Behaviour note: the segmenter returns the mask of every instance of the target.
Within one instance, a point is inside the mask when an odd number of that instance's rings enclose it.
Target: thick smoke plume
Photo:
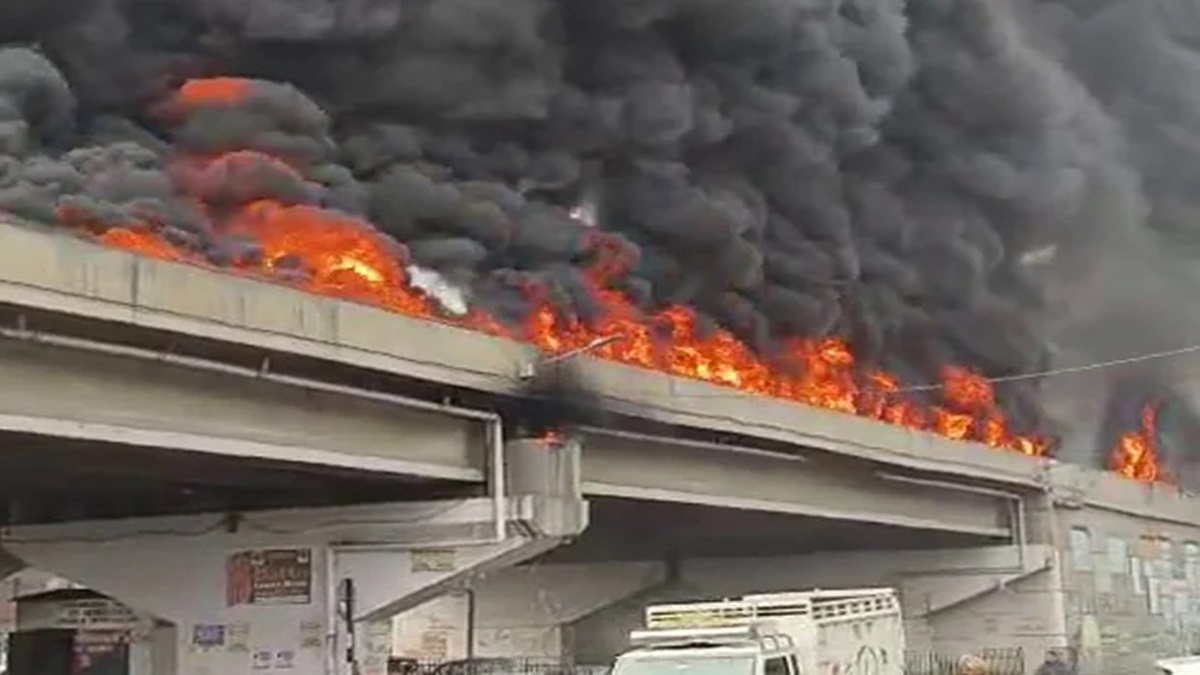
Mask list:
[[[227,265],[263,254],[242,238],[241,206],[267,198],[293,218],[334,210],[344,222],[385,231],[398,242],[393,255],[466,289],[470,303],[504,319],[520,317],[533,287],[562,311],[586,318],[595,307],[582,275],[604,269],[603,280],[648,309],[668,303],[685,304],[767,354],[786,336],[838,336],[848,339],[864,363],[888,368],[908,384],[925,384],[946,363],[964,364],[992,377],[1043,370],[1054,361],[1054,318],[1075,303],[1116,249],[1131,241],[1160,257],[1158,238],[1194,245],[1200,89],[1171,77],[1200,77],[1191,57],[1155,52],[1165,41],[1185,45],[1200,25],[1194,3],[1166,0],[1007,3],[977,0],[9,0],[0,6],[0,210],[100,230],[134,221],[156,223],[171,240]],[[1045,425],[1036,380],[1008,383],[998,393],[1009,417],[1027,428]],[[1109,304],[1084,318],[1121,316]],[[275,210],[255,216],[265,223],[281,221]],[[221,75],[244,79],[192,82]]]
[[[1108,0],[1025,0],[1021,22],[1041,50],[1064,63],[1098,102],[1126,140],[1125,162],[1138,179],[1143,205],[1131,228],[1097,232],[1087,257],[1075,256],[1073,266],[1053,286],[1065,310],[1055,322],[1055,365],[1067,367],[1127,358],[1132,355],[1172,351],[1200,343],[1200,313],[1193,308],[1200,284],[1196,263],[1200,233],[1200,99],[1200,4],[1189,0],[1149,0],[1131,3]],[[1159,401],[1165,468],[1174,478],[1195,477],[1195,454],[1182,450],[1200,440],[1195,421],[1200,407],[1195,385],[1198,370],[1194,357],[1143,361],[1052,382],[1050,402],[1055,414],[1073,427],[1075,442],[1064,442],[1062,455],[1082,463],[1095,457],[1096,431],[1110,440],[1119,425],[1130,423],[1147,400]],[[1066,268],[1065,255],[1054,264]]]

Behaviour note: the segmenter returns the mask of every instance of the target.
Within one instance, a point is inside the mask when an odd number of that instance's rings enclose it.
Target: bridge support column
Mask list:
[[[594,611],[663,582],[666,564],[648,563],[576,564],[532,564],[519,567],[494,567],[476,578],[464,594],[443,597],[397,617],[394,624],[397,640],[396,651],[405,656],[422,660],[465,658],[470,656],[551,659],[568,658],[562,628]],[[538,439],[520,439],[507,444],[507,484],[511,493],[520,494],[536,491],[544,497],[542,504],[549,508],[558,503],[571,503],[581,498],[580,444],[576,438],[555,442]],[[571,522],[560,522],[554,512],[569,514],[561,509],[550,508],[538,514],[546,525],[567,532],[578,530]]]

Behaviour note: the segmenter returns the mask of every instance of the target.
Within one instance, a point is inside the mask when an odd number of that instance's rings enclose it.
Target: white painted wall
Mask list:
[[[469,596],[464,593],[454,593],[437,598],[395,617],[392,624],[393,638],[393,652],[396,656],[424,661],[453,660],[467,658],[467,624],[469,608]]]
[[[57,545],[37,564],[82,583],[99,592],[119,599],[126,605],[175,624],[180,674],[185,675],[231,675],[255,672],[251,666],[254,653],[270,650],[273,664],[279,652],[293,651],[294,663],[288,671],[297,675],[315,675],[325,670],[323,646],[301,647],[301,624],[315,621],[324,633],[325,617],[324,543],[314,538],[279,539],[247,535],[217,543],[208,538],[183,538],[115,542],[86,545]],[[240,550],[259,548],[309,548],[313,555],[312,598],[308,604],[269,606],[226,606],[226,564],[229,555]],[[244,649],[232,644],[222,649],[205,650],[193,647],[192,638],[196,625],[221,624],[231,633],[245,632]]]
[[[71,579],[140,611],[175,624],[178,675],[345,675],[352,670],[344,655],[350,644],[345,620],[335,617],[337,582],[352,578],[355,586],[355,654],[359,675],[383,675],[392,647],[391,617],[464,584],[476,576],[510,566],[557,546],[558,539],[510,536],[501,541],[463,539],[462,531],[490,527],[494,512],[489,500],[481,499],[442,504],[418,503],[261,512],[234,532],[226,531],[220,516],[208,515],[18,527],[5,544],[29,564]],[[228,556],[241,550],[306,548],[311,554],[311,593],[306,603],[228,606],[226,593]],[[227,638],[224,646],[208,647],[193,644],[196,626],[224,626]],[[347,540],[382,542],[369,546],[341,546]]]
[[[490,577],[476,588],[476,652],[478,656],[520,657],[558,659],[564,655],[562,626],[663,582],[665,575],[665,565],[650,562],[560,565],[529,565],[504,571]]]
[[[589,614],[662,583],[666,567],[658,562],[560,565],[533,564],[505,569],[488,575],[472,586],[475,594],[474,655],[481,657],[499,657],[558,660],[564,657],[563,627]],[[469,598],[464,594],[438,598],[397,616],[393,623],[395,654],[428,661],[446,645],[447,656],[452,659],[467,658]]]

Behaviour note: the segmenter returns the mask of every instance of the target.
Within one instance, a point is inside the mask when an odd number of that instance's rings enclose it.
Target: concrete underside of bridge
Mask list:
[[[632,561],[669,561],[673,559],[727,557],[732,553],[749,557],[795,555],[824,551],[855,550],[894,550],[948,548],[978,545],[1001,545],[1011,542],[1007,536],[990,537],[938,530],[927,530],[880,524],[700,505],[605,497],[591,497],[592,515],[588,531],[572,542],[549,553],[540,561],[544,564],[565,564]]]
[[[476,582],[469,593],[446,596],[396,618],[394,639],[398,653],[417,659],[433,658],[428,645],[446,646],[450,657],[515,657],[564,659],[600,665],[627,647],[628,631],[638,627],[646,603],[718,599],[746,593],[865,586],[892,586],[901,591],[911,648],[967,651],[982,646],[1024,647],[1038,657],[1047,646],[1065,642],[1063,631],[1052,624],[1053,550],[1049,547],[992,537],[754,511],[614,498],[592,498],[590,528],[578,538],[522,566],[489,574]],[[1030,619],[1023,636],[1007,624],[989,636],[955,631],[955,608],[966,604],[974,611],[996,615],[1024,603],[1022,611]],[[1014,599],[1012,591],[995,595],[998,586],[1037,592]]]
[[[235,510],[365,503],[398,499],[432,499],[478,491],[456,482],[414,476],[255,458],[234,458],[162,447],[146,447],[18,433],[0,433],[0,517],[6,525]]]

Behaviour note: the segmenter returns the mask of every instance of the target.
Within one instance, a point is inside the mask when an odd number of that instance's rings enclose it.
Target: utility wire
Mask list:
[[[1168,358],[1200,352],[1200,344],[1176,349],[1150,353],[1129,357],[1075,366],[1050,369],[1014,375],[982,378],[992,384],[1027,380],[1067,374],[1072,374],[1100,370],[1112,367]],[[897,392],[914,392],[935,390],[943,388],[943,384],[931,384],[899,388]]]
[[[1185,347],[1081,365],[1049,369],[1013,375],[979,378],[989,383],[997,384],[1094,371],[1120,366],[1187,355],[1200,352],[1200,344]],[[677,398],[729,398],[745,395],[741,391],[722,392],[688,393],[675,391],[675,382],[673,378],[669,384],[672,397]],[[942,383],[915,385],[897,388],[893,393],[914,393],[939,390],[945,388]],[[712,383],[720,386],[720,383]]]

